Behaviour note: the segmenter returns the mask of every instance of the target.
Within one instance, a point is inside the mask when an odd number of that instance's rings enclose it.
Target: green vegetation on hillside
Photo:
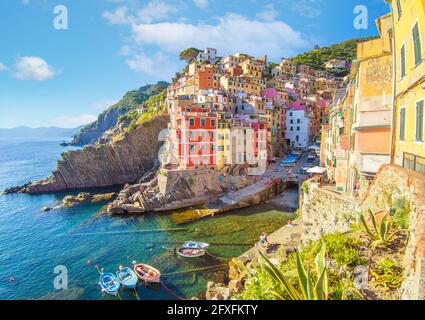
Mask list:
[[[166,89],[160,89],[158,93],[149,97],[149,98],[132,110],[124,115],[120,117],[119,121],[122,122],[128,123],[127,129],[130,131],[135,129],[138,126],[151,119],[156,115],[161,115],[165,111],[165,107]],[[138,109],[144,107],[147,109],[142,113],[138,111]]]
[[[107,131],[116,126],[119,121],[120,117],[144,105],[145,102],[152,96],[162,92],[168,87],[168,82],[161,81],[153,85],[146,85],[138,89],[127,92],[119,102],[111,106],[100,114],[97,120],[81,128],[80,132],[74,136],[72,144],[77,145],[84,145],[96,143],[97,140]],[[125,122],[123,127],[126,127]]]
[[[142,105],[152,96],[162,92],[168,87],[168,83],[164,81],[160,81],[154,85],[146,85],[142,87],[137,90],[133,90],[126,93],[124,97],[117,103],[106,110],[102,113],[107,113],[111,109],[120,109],[124,108],[133,109],[140,107]]]
[[[351,62],[356,58],[357,52],[357,44],[363,42],[373,39],[374,38],[358,38],[354,39],[348,40],[338,44],[333,45],[329,47],[317,48],[291,58],[291,60],[298,64],[304,64],[319,70],[324,68],[324,64],[328,61],[334,59],[338,59],[345,60]]]

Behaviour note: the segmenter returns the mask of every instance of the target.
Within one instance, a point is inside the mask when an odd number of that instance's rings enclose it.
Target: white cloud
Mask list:
[[[52,124],[59,127],[66,128],[74,128],[83,125],[88,124],[96,120],[97,118],[96,116],[89,114],[84,114],[86,115],[76,116],[65,116],[59,117],[52,119]]]
[[[42,81],[50,79],[54,77],[56,73],[54,69],[50,66],[48,64],[45,60],[39,57],[31,56],[27,57],[23,57],[18,59],[15,65],[15,69],[12,74],[18,79],[23,80],[31,80]]]
[[[120,7],[111,12],[104,12],[102,13],[102,17],[106,19],[110,24],[125,24],[129,22],[127,15],[128,8],[126,7]]]
[[[155,80],[159,80],[170,79],[175,73],[179,68],[178,64],[174,62],[166,55],[160,52],[158,52],[151,57],[149,57],[142,53],[135,54],[131,57],[126,60],[127,65],[129,66],[131,70],[142,73],[154,78]]]
[[[284,0],[284,5],[288,7],[292,11],[302,16],[309,18],[315,18],[321,15],[322,13],[321,4],[322,6],[322,0],[299,0],[295,1],[291,0]]]
[[[90,109],[97,111],[103,111],[118,102],[117,100],[109,99],[103,99],[105,100],[96,101],[91,103],[89,107],[90,107]]]
[[[139,23],[141,24],[132,24],[132,29],[135,42],[139,45],[154,45],[165,51],[175,54],[188,47],[196,47],[200,48],[211,47],[215,47],[223,54],[238,52],[243,52],[258,56],[268,53],[271,57],[278,58],[285,56],[290,56],[302,49],[308,48],[311,45],[303,38],[301,34],[282,21],[267,21],[251,20],[243,16],[235,14],[227,14],[223,18],[219,18],[217,24],[205,24],[201,23],[195,24],[180,22],[167,22],[151,24]]]
[[[172,14],[176,13],[177,9],[176,7],[159,0],[153,0],[147,4],[147,6],[137,12],[138,16],[141,22],[146,23],[150,23],[154,21],[159,21],[168,18]]]
[[[165,2],[160,0],[151,0],[147,5],[140,9],[135,9],[129,10],[128,7],[124,6],[119,7],[112,11],[106,11],[102,13],[102,17],[106,19],[110,24],[120,24],[143,23],[151,23],[155,21],[159,21],[163,20],[167,18],[178,11],[176,7]],[[129,14],[130,11],[136,14]]]
[[[4,64],[0,62],[0,72],[5,71],[7,68]]]
[[[265,21],[273,21],[277,18],[278,14],[277,10],[275,9],[274,4],[271,3],[265,6],[263,11],[258,13],[257,15],[257,19],[258,18]]]
[[[203,8],[206,8],[208,5],[208,0],[193,0],[194,3],[197,7],[205,9]]]

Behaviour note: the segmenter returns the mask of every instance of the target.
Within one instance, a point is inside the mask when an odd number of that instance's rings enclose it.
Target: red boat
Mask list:
[[[160,271],[153,267],[149,265],[139,263],[141,264],[135,264],[134,267],[134,271],[140,280],[151,283],[159,283],[161,275]]]
[[[194,258],[202,256],[205,254],[205,249],[191,248],[181,248],[177,250],[177,254],[183,257],[190,258]]]

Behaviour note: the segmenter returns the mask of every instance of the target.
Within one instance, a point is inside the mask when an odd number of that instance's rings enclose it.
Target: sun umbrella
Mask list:
[[[326,170],[326,169],[322,167],[317,166],[312,168],[308,170],[307,169],[307,173],[312,174],[323,174]]]

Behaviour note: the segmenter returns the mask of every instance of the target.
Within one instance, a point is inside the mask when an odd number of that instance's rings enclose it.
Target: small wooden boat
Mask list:
[[[100,288],[101,286],[102,291],[110,295],[116,296],[117,295],[120,288],[120,283],[116,277],[111,273],[102,273],[100,276],[99,282]]]
[[[193,249],[207,249],[210,245],[208,243],[202,242],[186,241],[183,245],[182,247],[184,248]]]
[[[125,288],[134,289],[135,289],[137,285],[138,279],[137,275],[131,269],[127,267],[120,266],[119,271],[116,272],[117,277],[120,282]]]
[[[205,249],[191,248],[181,248],[177,250],[177,254],[183,257],[190,258],[194,258],[199,257],[205,255]]]
[[[146,283],[159,283],[161,275],[160,271],[153,267],[149,265],[139,263],[141,264],[135,264],[134,267],[134,271],[138,278]]]

